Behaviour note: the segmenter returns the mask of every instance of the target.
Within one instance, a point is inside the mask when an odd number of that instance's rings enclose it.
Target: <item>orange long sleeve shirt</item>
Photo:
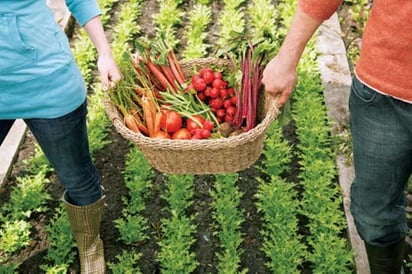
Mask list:
[[[360,56],[355,68],[355,72],[360,81],[379,92],[393,97],[406,102],[412,103],[412,0],[374,0],[373,5],[362,39],[362,46]],[[343,0],[299,0],[300,9],[308,15],[316,19],[323,20],[328,19],[338,8]]]

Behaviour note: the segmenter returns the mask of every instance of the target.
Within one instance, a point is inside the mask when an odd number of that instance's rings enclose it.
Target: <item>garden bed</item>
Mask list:
[[[269,156],[263,154],[254,166],[237,173],[236,188],[230,188],[229,179],[208,175],[196,176],[189,178],[193,184],[188,186],[180,185],[185,177],[177,178],[179,182],[173,182],[174,178],[153,170],[149,173],[149,177],[138,177],[149,180],[149,185],[142,187],[142,191],[137,194],[130,190],[130,176],[142,176],[145,164],[135,158],[134,145],[122,138],[112,126],[104,139],[111,142],[99,144],[93,150],[93,157],[102,177],[107,197],[107,205],[102,225],[102,237],[105,244],[105,256],[108,264],[118,263],[123,252],[142,255],[137,261],[135,268],[144,273],[168,273],[165,268],[165,244],[169,231],[167,226],[172,218],[170,200],[164,198],[170,192],[169,185],[178,184],[181,188],[188,187],[186,193],[191,204],[184,208],[185,216],[191,216],[191,223],[195,228],[187,227],[193,242],[186,251],[194,256],[195,273],[224,273],[219,254],[224,250],[219,233],[224,225],[218,222],[214,217],[219,211],[217,202],[223,194],[216,188],[217,180],[234,192],[233,199],[240,193],[235,216],[240,216],[241,226],[234,226],[233,234],[239,233],[241,241],[235,246],[239,253],[240,262],[232,260],[233,266],[232,271],[237,268],[239,272],[246,268],[248,273],[269,273],[268,264],[272,260],[262,248],[267,239],[262,233],[270,222],[264,219],[265,211],[256,204],[263,201],[264,197],[255,196],[259,193],[262,182],[257,177],[269,181],[270,174],[261,168],[267,168],[266,160]],[[41,265],[53,264],[47,257],[49,249],[55,248],[45,227],[54,219],[63,192],[51,169],[45,175],[51,181],[44,186],[52,199],[48,200],[45,211],[31,214],[29,221],[31,225],[31,238],[28,246],[14,253],[10,261],[22,263],[17,271],[21,273],[42,273]],[[298,114],[293,114],[292,121],[282,129],[282,138],[293,150],[291,159],[284,171],[277,175],[294,187],[292,192],[296,194],[296,200],[289,199],[298,209],[295,226],[290,228],[289,234],[299,240],[296,246],[304,246],[308,253],[316,254],[317,245],[308,243],[315,239],[310,227],[311,220],[303,203],[308,201],[304,191],[309,187],[301,182],[302,160],[300,154],[302,150],[294,150],[303,142],[296,130],[299,119]],[[144,208],[137,214],[144,218],[143,240],[127,244],[116,225],[116,220],[124,218],[126,206],[124,199],[132,200],[134,194],[143,196]],[[38,157],[32,135],[28,132],[10,176],[1,190],[0,206],[10,203],[9,198],[18,178],[31,173],[26,160]],[[135,24],[140,27],[137,33],[154,34],[156,30],[152,17],[159,12],[159,1],[145,1],[138,6],[141,11]],[[316,259],[307,254],[302,254],[300,250],[293,250],[300,262],[295,270],[300,273],[311,273],[318,263]],[[116,31],[115,27],[120,21],[118,14],[126,1],[118,1],[111,6],[108,12],[107,26],[113,26],[108,33],[115,41]],[[218,12],[213,12],[211,22],[208,27],[208,42],[213,45],[218,40],[220,28]],[[344,242],[343,246],[350,244],[346,229],[339,229],[338,238]],[[355,262],[343,262],[345,273],[355,272]],[[71,273],[79,272],[77,255],[69,267]],[[211,5],[213,11],[222,11],[224,7],[223,3],[214,1]],[[338,189],[338,174],[330,182],[330,189]],[[177,29],[177,37],[184,37],[184,29],[181,24]],[[338,215],[344,216],[344,204],[340,203]],[[181,9],[187,11],[194,7],[184,3]],[[292,110],[295,102],[301,101],[300,96],[293,98]],[[136,169],[131,168],[131,159],[135,162]],[[71,41],[76,42],[76,30]],[[328,242],[317,242],[329,247]],[[94,78],[93,73],[88,81],[92,82]],[[280,248],[287,250],[286,244]],[[182,46],[186,41],[182,38]],[[333,195],[329,199],[336,199]],[[274,204],[281,201],[277,199]],[[267,146],[265,151],[270,151]],[[109,269],[113,272],[114,267]],[[284,186],[280,183],[278,187]]]

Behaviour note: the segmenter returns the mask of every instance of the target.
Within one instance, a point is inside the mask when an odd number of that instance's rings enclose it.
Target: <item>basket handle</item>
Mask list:
[[[269,102],[267,106],[268,109],[267,114],[265,118],[265,120],[267,116],[269,123],[273,122],[278,116],[280,111],[276,103],[278,99],[278,97],[273,97],[272,95],[268,95],[267,97]]]

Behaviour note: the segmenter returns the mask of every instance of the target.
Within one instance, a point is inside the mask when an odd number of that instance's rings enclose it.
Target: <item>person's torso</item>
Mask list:
[[[18,1],[4,0],[0,0],[0,82],[22,82],[46,75],[51,73],[72,61],[72,57],[67,38],[65,34],[55,20],[53,12],[49,9],[44,0],[24,0]]]
[[[365,31],[362,38],[362,46],[360,58],[356,66],[356,72],[359,78],[365,83],[375,89],[383,93],[408,102],[412,102],[412,0],[375,0],[371,12]]]

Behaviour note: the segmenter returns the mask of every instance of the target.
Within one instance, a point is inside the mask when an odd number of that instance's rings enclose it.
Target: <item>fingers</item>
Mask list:
[[[114,88],[116,84],[121,78],[120,72],[119,72],[117,68],[116,68],[106,72],[101,73],[102,82],[101,80],[102,88],[105,92],[106,91],[109,89]]]
[[[290,95],[290,92],[289,94],[287,93],[282,93],[281,95],[276,102],[276,105],[278,109],[279,109],[284,106],[289,99]]]
[[[274,89],[270,90],[266,89],[265,92],[266,92],[275,98],[276,102],[276,107],[280,109],[280,108],[284,106],[289,99],[292,92],[292,90],[284,89],[283,90],[281,89],[276,90]]]

